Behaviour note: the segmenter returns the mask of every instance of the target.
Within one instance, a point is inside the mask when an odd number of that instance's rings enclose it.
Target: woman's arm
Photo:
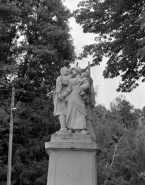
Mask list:
[[[63,99],[64,98],[69,95],[72,91],[73,81],[73,79],[70,79],[69,82],[68,86],[65,91],[62,95]]]

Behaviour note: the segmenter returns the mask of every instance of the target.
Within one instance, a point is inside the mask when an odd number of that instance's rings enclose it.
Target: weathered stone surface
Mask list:
[[[82,132],[87,135],[89,131],[92,135],[93,133],[93,129],[92,124],[87,124],[92,122],[92,108],[95,104],[95,95],[92,78],[90,76],[90,72],[88,71],[87,70],[81,73],[81,69],[79,66],[75,66],[71,68],[73,69],[69,69],[66,67],[61,68],[61,72],[60,70],[61,75],[57,78],[56,83],[56,87],[53,95],[54,101],[54,116],[58,116],[59,117],[59,121],[61,126],[60,131],[67,131],[67,129],[76,133],[80,133]]]
[[[97,185],[97,171],[96,154],[99,149],[99,146],[94,142],[92,140],[91,136],[87,135],[77,134],[61,134],[57,133],[52,136],[51,141],[52,142],[46,142],[45,145],[46,151],[49,156],[49,169],[48,174],[47,185]]]
[[[51,138],[51,142],[46,142],[45,145],[46,151],[49,156],[49,167],[47,185],[97,185],[97,176],[96,165],[97,167],[96,158],[97,152],[100,148],[96,141],[95,135],[93,131],[92,122],[92,108],[95,104],[95,95],[93,86],[93,82],[90,76],[90,71],[81,73],[81,69],[79,66],[75,66],[69,71],[65,66],[61,70],[61,75],[57,78],[56,83],[56,88],[54,94],[54,115],[59,117],[61,128],[57,133],[53,134]]]
[[[95,139],[92,135],[88,135],[77,133],[73,133],[63,132],[65,133],[61,132],[58,132],[54,134],[51,136],[51,141],[54,142],[52,141],[58,142],[56,141],[62,142],[67,141],[67,142],[71,141],[75,142],[73,141],[78,142],[86,142],[88,143],[93,142],[94,144]]]

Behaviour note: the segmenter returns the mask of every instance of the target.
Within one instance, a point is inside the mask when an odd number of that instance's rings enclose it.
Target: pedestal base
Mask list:
[[[66,135],[62,134],[56,134],[52,136],[51,142],[49,142],[45,143],[45,145],[46,151],[49,156],[49,163],[47,185],[97,185],[97,169],[96,154],[99,149],[98,145],[91,140],[91,136],[85,136],[81,134],[72,134]]]

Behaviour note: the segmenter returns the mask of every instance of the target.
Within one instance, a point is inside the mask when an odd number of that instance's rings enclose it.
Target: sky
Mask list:
[[[98,94],[96,98],[96,100],[97,104],[101,104],[105,105],[105,107],[109,109],[110,107],[110,103],[115,100],[116,97],[120,95],[124,95],[129,102],[136,108],[138,108],[142,109],[145,105],[145,83],[138,83],[141,85],[129,93],[125,93],[117,92],[116,89],[118,88],[120,81],[121,83],[121,79],[122,78],[118,77],[111,79],[104,79],[103,75],[103,71],[105,68],[107,59],[105,58],[104,58],[100,65],[91,68],[91,76],[93,79],[94,87],[98,86]],[[83,33],[83,31],[82,27],[78,24],[76,22],[74,18],[70,18],[72,19],[69,19],[69,23],[70,29],[71,27],[70,34],[71,34],[73,39],[73,43],[75,47],[75,51],[77,56],[83,51],[83,46],[95,43],[94,38],[95,38],[95,34],[87,33]],[[66,7],[72,12],[72,11],[77,9],[77,6],[80,1],[81,0],[64,0],[63,2]],[[88,61],[92,62],[92,58],[90,55],[89,57],[82,60],[76,60],[81,68],[85,68],[87,66],[88,62]]]

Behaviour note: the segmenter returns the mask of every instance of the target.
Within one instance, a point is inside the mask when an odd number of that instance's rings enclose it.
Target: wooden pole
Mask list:
[[[13,133],[13,115],[14,101],[15,92],[15,88],[13,86],[12,91],[11,104],[11,108],[10,121],[9,136],[9,146],[8,157],[8,161],[7,176],[7,185],[11,185],[11,170],[12,156],[12,147]]]
[[[89,77],[91,77],[91,73],[90,66],[90,62],[88,62],[88,67],[89,73]]]

